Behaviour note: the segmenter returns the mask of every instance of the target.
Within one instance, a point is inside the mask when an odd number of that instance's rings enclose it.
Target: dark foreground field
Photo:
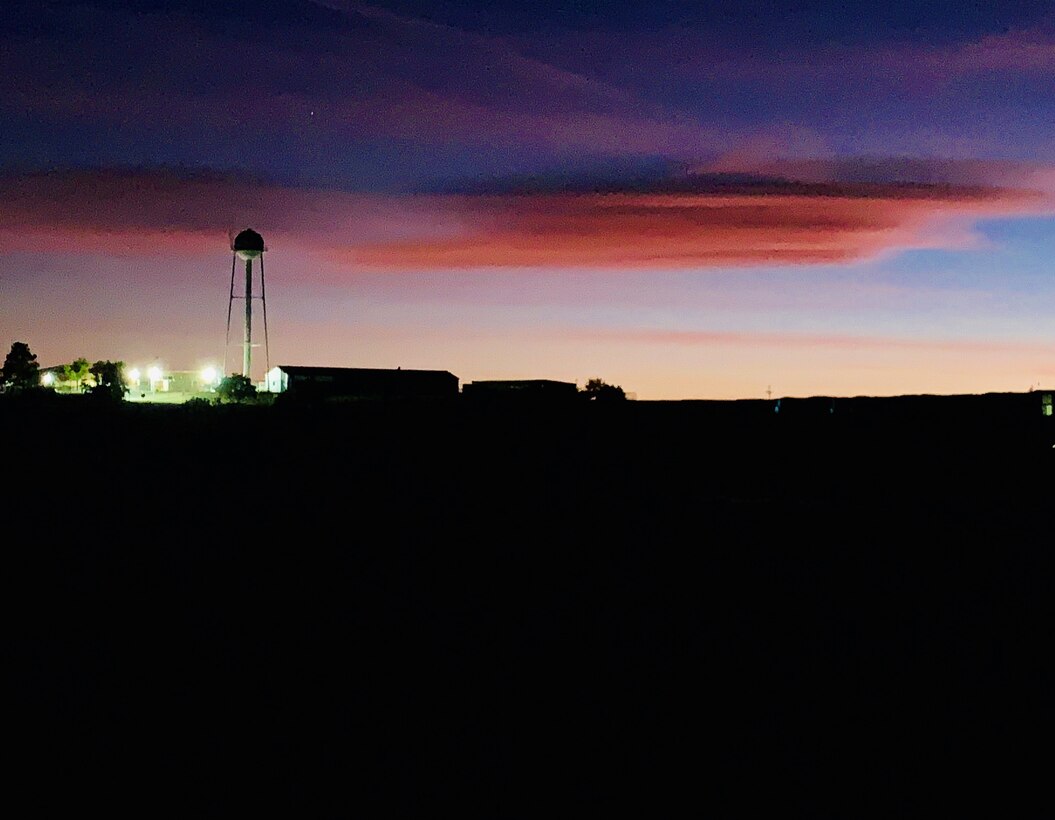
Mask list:
[[[55,804],[122,814],[356,816],[557,816],[597,814],[755,816],[759,810],[809,816],[939,816],[970,806],[1007,814],[1049,774],[1055,634],[1051,529],[1054,425],[1029,403],[936,404],[906,399],[899,404],[788,405],[780,415],[767,403],[586,404],[554,409],[414,405],[250,408],[104,407],[82,402],[3,402],[5,676],[14,683],[4,721],[7,791],[49,815]]]

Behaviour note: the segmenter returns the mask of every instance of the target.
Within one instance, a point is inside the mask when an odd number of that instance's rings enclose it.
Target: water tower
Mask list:
[[[262,235],[253,230],[247,228],[235,236],[231,243],[232,255],[232,263],[229,304],[227,322],[227,335],[225,340],[224,373],[227,373],[227,346],[229,341],[232,306],[235,299],[244,298],[245,318],[243,345],[243,363],[242,376],[251,379],[252,319],[253,283],[253,259],[259,259],[260,277],[260,300],[262,304],[266,363],[270,370],[269,356],[263,256],[266,249]],[[234,290],[236,265],[239,258],[245,262],[245,296],[236,296]]]

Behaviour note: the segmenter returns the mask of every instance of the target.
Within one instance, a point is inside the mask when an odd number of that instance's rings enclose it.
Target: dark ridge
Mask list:
[[[303,406],[156,406],[0,397],[6,507],[4,566],[5,675],[11,706],[5,725],[6,775],[42,809],[104,802],[110,813],[239,814],[249,807],[298,816],[432,816],[441,806],[476,816],[543,816],[553,809],[673,816],[690,804],[724,817],[780,816],[911,816],[923,805],[945,808],[967,779],[994,787],[969,789],[972,805],[1008,806],[993,748],[1018,778],[1046,783],[1046,758],[1033,752],[1044,739],[1055,660],[1050,652],[1055,554],[1049,547],[1055,420],[1041,414],[1041,393],[960,397],[834,398],[769,401],[492,405],[389,401]],[[922,803],[917,786],[925,773],[931,801]]]

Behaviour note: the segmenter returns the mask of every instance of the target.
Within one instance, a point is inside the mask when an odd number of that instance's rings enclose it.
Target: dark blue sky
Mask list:
[[[958,0],[889,0],[880,4],[832,0],[753,1],[733,0],[656,0],[646,3],[624,0],[512,2],[430,2],[426,0],[387,0],[373,4],[406,15],[494,34],[541,33],[558,29],[631,31],[662,30],[674,26],[707,29],[718,37],[741,44],[757,39],[773,45],[784,43],[874,43],[892,39],[939,43],[971,38],[1037,23],[1051,13],[1051,4],[1034,0],[1013,0],[987,3]]]
[[[711,159],[750,144],[768,143],[782,153],[852,155],[890,153],[933,157],[1050,158],[1053,152],[1048,124],[1055,115],[1048,72],[1037,69],[1035,47],[1051,42],[1051,4],[1023,1],[1002,3],[658,2],[423,3],[406,0],[365,5],[331,0],[235,0],[224,4],[199,0],[82,0],[74,2],[12,0],[1,19],[0,162],[6,168],[169,164],[243,169],[289,181],[378,189],[404,189],[467,177],[612,167],[657,160]]]

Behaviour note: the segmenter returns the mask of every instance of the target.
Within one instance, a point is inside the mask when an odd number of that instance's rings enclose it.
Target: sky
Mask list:
[[[645,400],[1018,392],[1055,384],[1055,10],[1050,2],[722,0],[467,2],[305,0],[5,0],[0,20],[0,348],[26,341],[45,367],[83,357],[182,371],[213,365],[241,372],[241,300],[227,334],[233,235],[248,226],[264,235],[268,345],[253,348],[253,378],[262,379],[267,364],[448,370],[464,383],[489,379],[603,380]],[[254,343],[263,342],[262,305],[255,301]],[[245,294],[241,267],[234,294]]]

